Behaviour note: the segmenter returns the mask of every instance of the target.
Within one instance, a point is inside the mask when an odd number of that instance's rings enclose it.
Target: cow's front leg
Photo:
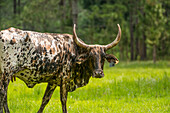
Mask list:
[[[52,95],[56,87],[56,84],[51,84],[49,82],[45,92],[44,97],[43,97],[41,106],[38,112],[38,113],[42,113],[45,107],[51,98]]]
[[[9,110],[7,100],[7,94],[8,86],[10,81],[11,80],[7,79],[4,84],[4,102],[3,106],[4,106],[5,113],[10,113]]]
[[[3,105],[4,95],[4,91],[0,89],[0,113],[3,113]]]
[[[67,101],[67,95],[68,93],[66,89],[66,85],[65,81],[61,80],[60,91],[60,98],[62,106],[63,113],[67,113],[66,103]]]

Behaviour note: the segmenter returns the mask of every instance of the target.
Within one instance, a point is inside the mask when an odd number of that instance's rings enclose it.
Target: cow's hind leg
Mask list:
[[[42,113],[45,107],[51,98],[52,95],[56,87],[56,85],[55,84],[51,84],[49,82],[45,92],[42,102],[41,106],[38,112],[38,113]]]
[[[10,80],[7,78],[5,78],[5,75],[4,77],[2,73],[0,76],[0,113],[3,113],[3,107],[5,111],[5,113],[9,113],[9,111],[7,101],[7,93],[8,85]]]
[[[4,83],[4,91],[5,89],[4,94],[4,106],[3,104],[5,112],[6,113],[10,113],[9,110],[7,100],[7,93],[9,82],[11,80],[6,80],[6,83]]]
[[[5,94],[3,88],[1,81],[2,82],[1,80],[0,82],[0,113],[3,113],[3,107],[4,95]]]
[[[3,110],[4,98],[5,93],[4,88],[4,84],[3,86],[4,80],[4,76],[1,72],[0,74],[0,113],[3,113]]]
[[[3,113],[3,109],[4,107],[5,113],[9,113],[9,111],[7,101],[7,93],[8,85],[10,80],[7,78],[6,79],[4,74],[0,74],[0,113]]]

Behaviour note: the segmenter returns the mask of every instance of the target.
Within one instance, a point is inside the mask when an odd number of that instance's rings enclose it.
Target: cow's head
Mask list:
[[[118,44],[121,38],[121,29],[119,25],[118,23],[118,30],[119,28],[118,34],[115,40],[111,43],[107,45],[88,45],[86,44],[77,37],[76,31],[75,29],[76,25],[74,25],[73,32],[73,39],[76,44],[80,47],[85,49],[89,52],[81,54],[78,57],[77,55],[76,61],[79,65],[80,64],[86,61],[87,60],[89,60],[91,62],[93,70],[93,77],[99,78],[104,77],[103,68],[105,60],[105,58],[108,62],[116,64],[119,62],[117,58],[113,55],[109,54],[106,54],[106,52],[109,48],[110,49]],[[89,65],[90,67],[90,64]]]

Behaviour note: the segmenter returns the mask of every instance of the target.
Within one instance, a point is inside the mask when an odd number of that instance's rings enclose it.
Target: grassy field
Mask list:
[[[73,92],[69,93],[68,97],[67,106],[69,113],[142,113],[166,113],[170,112],[170,62],[166,61],[160,61],[156,64],[152,64],[152,62],[149,61],[145,62],[130,62],[132,63],[122,62],[114,67],[110,67],[106,63],[104,71],[105,77],[100,79],[92,78],[87,86],[80,88]],[[47,84],[40,84],[31,89],[26,87],[24,83],[18,79],[16,82],[10,83],[8,93],[8,100],[9,106],[11,113],[36,113],[39,109],[44,92]],[[59,88],[57,88],[54,93],[51,100],[44,110],[44,113],[61,113],[61,107],[59,93]]]

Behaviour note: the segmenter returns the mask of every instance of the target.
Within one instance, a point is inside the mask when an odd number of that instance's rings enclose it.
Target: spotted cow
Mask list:
[[[9,113],[7,102],[7,91],[8,85],[10,81],[14,82],[16,77],[24,81],[29,88],[33,88],[36,84],[44,82],[48,83],[40,108],[38,113],[42,113],[45,107],[49,101],[56,87],[59,86],[60,88],[60,98],[62,106],[63,113],[67,113],[66,103],[67,99],[67,93],[75,90],[76,88],[84,86],[89,82],[90,77],[94,77],[99,78],[104,77],[103,68],[105,59],[109,62],[118,63],[118,59],[112,55],[106,54],[106,51],[117,45],[120,40],[121,34],[121,30],[119,24],[118,27],[119,31],[117,36],[115,40],[111,43],[107,45],[89,45],[85,44],[82,40],[77,37],[77,36],[74,24],[73,31],[73,35],[67,34],[46,33],[42,33],[30,31],[25,31],[18,29],[14,28],[10,28],[6,30],[2,30],[0,33],[0,113],[3,113],[3,109],[7,113]]]

